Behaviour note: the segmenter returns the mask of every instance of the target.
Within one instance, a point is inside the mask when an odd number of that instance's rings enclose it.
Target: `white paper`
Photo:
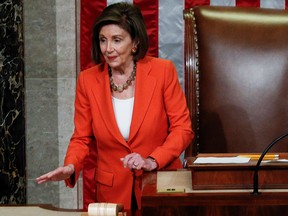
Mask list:
[[[263,162],[266,163],[264,162],[269,163],[288,163],[288,159],[279,159],[275,160],[261,161]]]
[[[251,158],[239,157],[235,156],[237,157],[198,157],[194,162],[194,164],[209,164],[230,163],[238,163],[236,164],[243,163],[248,163],[250,159]]]

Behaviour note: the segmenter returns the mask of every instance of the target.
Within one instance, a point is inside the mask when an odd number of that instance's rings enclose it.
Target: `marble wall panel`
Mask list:
[[[0,131],[1,135],[0,144],[0,204],[22,204],[26,202],[26,184],[25,161],[25,132],[24,99],[24,83],[23,40],[23,5],[22,1],[5,0],[7,1],[0,1],[0,9],[1,13],[0,20],[0,102]]]
[[[68,208],[82,208],[82,178],[79,183],[74,190],[66,188],[63,182],[54,182],[40,186],[35,184],[36,177],[62,164],[69,140],[73,130],[74,96],[77,70],[76,65],[77,18],[76,7],[78,0],[41,0],[37,1],[31,0],[8,0],[0,2],[1,16],[0,23],[1,27],[0,32],[0,126],[1,137],[0,144],[0,203],[25,203],[27,198],[28,204],[48,203],[57,207]],[[25,98],[24,93],[23,47],[25,51]],[[23,45],[23,4],[24,6],[24,46]],[[25,125],[26,129],[26,148],[25,145]],[[27,181],[25,174],[25,167],[27,171]],[[24,121],[26,116],[26,125]]]

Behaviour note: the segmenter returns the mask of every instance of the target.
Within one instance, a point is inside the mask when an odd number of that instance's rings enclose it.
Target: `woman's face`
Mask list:
[[[115,24],[110,24],[102,27],[99,33],[99,42],[101,51],[104,57],[106,62],[110,65],[111,68],[124,68],[129,66],[133,60],[133,56],[131,50],[135,44],[134,43],[129,33]]]

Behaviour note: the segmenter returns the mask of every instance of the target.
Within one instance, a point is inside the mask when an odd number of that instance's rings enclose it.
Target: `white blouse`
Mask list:
[[[115,116],[117,124],[120,131],[125,140],[128,140],[130,132],[130,128],[132,117],[134,102],[134,97],[127,99],[120,99],[113,97],[112,96],[112,100],[114,111]]]

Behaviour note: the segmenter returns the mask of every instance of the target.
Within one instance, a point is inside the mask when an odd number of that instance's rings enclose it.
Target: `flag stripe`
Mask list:
[[[114,3],[123,2],[123,0],[107,0],[107,5],[114,4]],[[125,0],[125,2],[129,3],[133,3],[133,0]]]
[[[256,0],[250,1],[252,0],[236,0],[236,6],[239,7],[260,7],[260,0]]]
[[[236,1],[235,3],[236,0],[211,0],[210,5],[213,6],[234,6],[236,5]]]
[[[107,5],[107,4],[106,0],[98,1],[81,0],[80,23],[80,69],[83,70],[91,65],[91,30],[93,26],[94,22],[96,18],[102,11]]]
[[[268,8],[281,9],[285,9],[285,0],[272,0],[274,1],[268,0],[261,0],[260,3],[260,7],[263,8]]]
[[[204,5],[210,5],[210,0],[185,0],[185,9],[195,7],[193,6]]]
[[[183,42],[184,38],[184,28],[183,30],[184,19],[178,19],[183,16],[183,7],[184,3],[183,0],[176,0],[170,1],[164,0],[160,0],[159,3],[159,57],[162,58],[168,59],[173,61],[177,69],[179,77],[180,82],[183,82],[183,72],[184,68],[182,67],[184,62],[184,46]],[[169,13],[166,12],[169,11]]]
[[[138,6],[140,9],[143,15],[145,22],[149,39],[149,49],[147,54],[150,55],[158,57],[158,7],[158,0],[144,0],[146,1],[140,0],[134,0],[134,4]]]

